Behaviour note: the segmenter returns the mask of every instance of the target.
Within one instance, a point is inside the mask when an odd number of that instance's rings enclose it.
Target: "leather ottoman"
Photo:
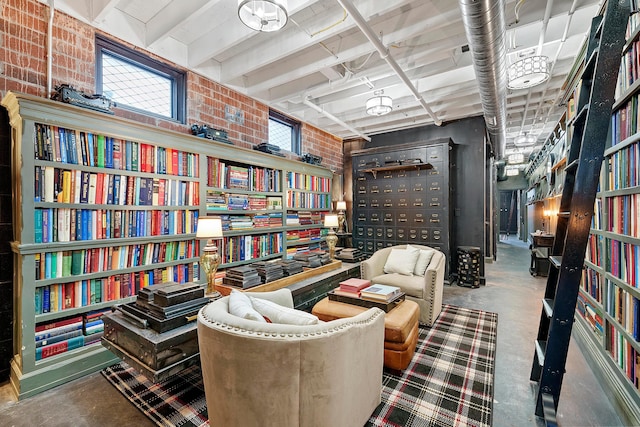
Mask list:
[[[415,351],[418,333],[419,305],[412,301],[406,300],[385,314],[384,366],[390,369],[403,370],[409,365]],[[345,303],[330,300],[326,298],[316,303],[311,312],[323,321],[329,321],[341,318],[351,317],[367,310],[367,308]]]

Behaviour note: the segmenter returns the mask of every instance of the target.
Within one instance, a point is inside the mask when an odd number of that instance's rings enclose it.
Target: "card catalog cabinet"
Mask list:
[[[354,246],[366,253],[371,254],[379,249],[400,244],[418,244],[433,247],[443,252],[450,259],[451,232],[450,161],[451,150],[454,146],[449,139],[442,139],[428,143],[410,144],[353,151],[354,200],[353,229]]]

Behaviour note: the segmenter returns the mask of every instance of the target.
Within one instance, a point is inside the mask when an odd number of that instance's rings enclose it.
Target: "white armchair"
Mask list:
[[[431,327],[442,311],[442,297],[443,293],[446,257],[443,253],[427,246],[415,245],[410,245],[415,248],[435,251],[423,275],[407,275],[395,273],[388,274],[384,272],[384,267],[393,248],[405,249],[407,245],[400,245],[381,249],[377,251],[368,259],[361,262],[361,275],[363,279],[371,280],[372,284],[382,284],[400,287],[408,299],[417,302],[420,308],[420,323]]]
[[[206,400],[212,426],[363,426],[379,403],[381,397],[384,339],[384,311],[373,308],[354,317],[304,326],[257,322],[232,315],[229,311],[228,297],[224,297],[202,308],[198,316],[198,337]],[[285,288],[273,292],[247,293],[253,297],[267,299],[289,308],[294,307],[290,290]]]

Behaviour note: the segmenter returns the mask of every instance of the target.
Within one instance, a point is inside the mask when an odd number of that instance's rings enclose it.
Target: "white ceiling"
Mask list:
[[[236,0],[53,0],[56,8],[115,36],[261,101],[274,108],[343,138],[354,137],[357,131],[366,135],[435,123],[426,110],[363,34],[354,20],[336,0],[289,0],[289,21],[282,30],[272,33],[255,32],[239,22]],[[468,44],[458,0],[350,0],[417,89],[437,118],[444,122],[482,114],[482,107],[470,51],[463,47]],[[564,109],[560,104],[565,80],[584,41],[592,17],[598,13],[602,0],[506,0],[505,12],[507,53],[506,64],[537,52],[550,58],[552,75],[547,82],[527,90],[507,91],[506,142],[509,147],[514,136],[523,131],[538,134],[540,144],[553,129]],[[364,107],[366,100],[379,88],[393,98],[393,113],[378,117],[367,116]],[[302,102],[305,98],[339,120],[333,120]]]

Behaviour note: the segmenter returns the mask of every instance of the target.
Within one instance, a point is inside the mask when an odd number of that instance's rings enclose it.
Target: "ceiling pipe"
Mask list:
[[[507,71],[505,37],[506,32],[505,17],[505,0],[459,0],[459,5],[462,13],[463,21],[472,56],[486,123],[494,149],[494,153],[497,159],[502,158],[506,143],[506,117]]]
[[[367,142],[371,142],[371,138],[364,134],[360,131],[344,122],[332,114],[326,111],[321,107],[310,101],[307,96],[304,96],[302,100],[303,104],[313,109],[336,123],[341,126],[366,140]]]
[[[351,15],[358,27],[378,52],[381,58],[386,61],[396,74],[405,84],[413,94],[415,98],[425,110],[437,126],[441,126],[442,122],[435,114],[428,105],[422,96],[406,74],[395,60],[390,54],[389,50],[384,45],[368,24],[364,18],[353,4],[348,0],[337,0],[340,5]]]

